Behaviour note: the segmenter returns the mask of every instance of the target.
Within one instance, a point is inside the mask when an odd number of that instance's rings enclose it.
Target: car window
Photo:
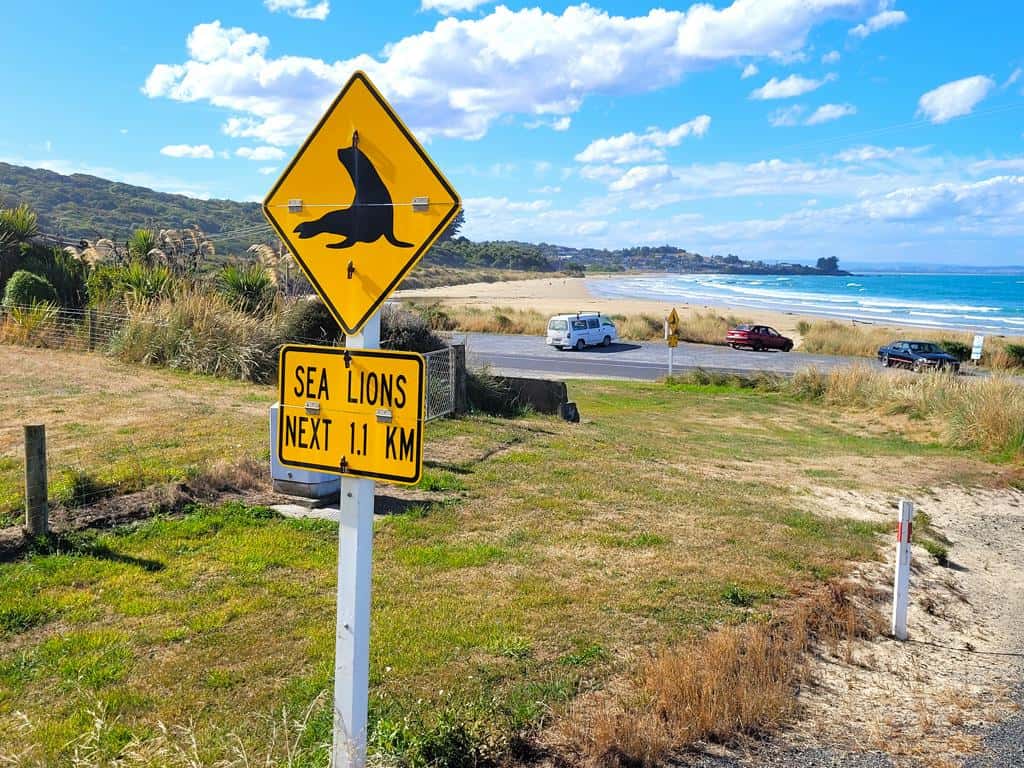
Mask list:
[[[587,327],[591,329],[595,329],[599,328],[600,323],[599,323],[598,319],[595,318],[587,320]]]
[[[736,330],[747,331],[752,330],[751,326],[748,324],[740,324],[736,326]]]
[[[602,322],[602,326],[608,328],[614,328],[614,324],[611,321],[607,320],[603,320]]]
[[[911,345],[911,349],[916,352],[928,354],[929,353],[934,353],[938,351],[936,345],[929,343],[915,343]]]
[[[771,328],[766,328],[766,331],[769,336],[779,336],[778,332]]]
[[[586,321],[582,320],[572,320],[572,326],[573,330],[584,330],[588,327]]]
[[[552,319],[549,324],[549,330],[558,331],[563,331],[567,329],[567,324],[565,319]]]

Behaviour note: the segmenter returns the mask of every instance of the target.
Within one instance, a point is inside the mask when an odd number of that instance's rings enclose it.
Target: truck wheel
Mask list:
[[[582,338],[577,340],[575,347],[576,351],[583,351],[585,347],[585,343]]]
[[[611,342],[611,337],[606,335],[603,339],[602,344],[602,346],[606,347],[610,346]]]
[[[883,354],[880,358],[881,365],[885,368],[890,368],[890,362],[889,358],[887,354]]]

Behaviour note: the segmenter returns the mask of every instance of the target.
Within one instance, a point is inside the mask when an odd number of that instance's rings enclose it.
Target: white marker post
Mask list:
[[[897,544],[893,600],[892,633],[895,638],[902,641],[907,639],[907,620],[911,549],[912,523],[914,508],[913,502],[906,500],[900,500],[897,528]]]
[[[342,477],[340,488],[336,642],[335,655],[333,751],[331,766],[335,768],[361,768],[365,765],[368,722],[369,647],[372,565],[373,521],[375,481],[366,479]],[[346,336],[346,349],[378,349],[380,345],[380,314],[378,310],[367,322],[360,333]]]

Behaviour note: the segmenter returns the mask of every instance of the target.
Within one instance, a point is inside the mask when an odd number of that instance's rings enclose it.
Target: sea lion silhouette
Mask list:
[[[394,233],[394,220],[391,196],[379,174],[367,156],[358,148],[358,138],[354,137],[352,146],[338,149],[337,156],[351,178],[355,188],[355,197],[350,207],[330,212],[316,220],[300,223],[294,230],[301,240],[323,234],[339,235],[345,239],[325,246],[334,249],[346,249],[360,242],[371,243],[383,237],[394,247],[411,248],[413,244],[398,240]]]

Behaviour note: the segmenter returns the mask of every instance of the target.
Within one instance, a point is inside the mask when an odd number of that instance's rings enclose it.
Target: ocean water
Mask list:
[[[749,276],[695,274],[636,276],[588,280],[588,288],[595,296],[647,299],[698,305],[730,305],[859,320],[879,324],[898,324],[1005,334],[1024,335],[1024,275],[865,274],[846,277],[829,276]]]

